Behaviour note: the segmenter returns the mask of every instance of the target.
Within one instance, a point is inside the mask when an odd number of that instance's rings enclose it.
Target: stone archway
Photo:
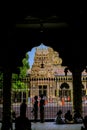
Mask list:
[[[62,83],[60,87],[61,89],[66,88],[64,89],[69,89],[69,87],[68,83],[64,82],[66,83]]]
[[[47,11],[41,7],[43,9],[41,14],[41,10],[37,12],[37,6],[35,6],[36,8],[35,13],[33,9],[32,11],[33,5],[29,8],[24,6],[21,8],[22,6],[18,6],[15,8],[10,6],[11,13],[9,13],[9,16],[8,21],[9,19],[8,44],[6,43],[8,42],[3,42],[2,46],[4,46],[0,48],[0,68],[4,68],[5,70],[4,82],[4,86],[5,86],[3,90],[4,95],[3,112],[4,110],[3,117],[3,121],[6,127],[6,122],[9,121],[8,113],[4,112],[11,108],[9,102],[10,102],[10,98],[11,84],[10,86],[11,79],[11,75],[9,71],[8,73],[8,69],[12,72],[16,70],[18,66],[22,65],[21,64],[21,60],[24,55],[26,51],[32,48],[31,46],[34,45],[36,40],[39,41],[38,39],[45,41],[50,41],[51,44],[52,42],[52,47],[56,49],[57,49],[57,45],[60,48],[61,56],[65,64],[69,66],[69,65],[75,67],[75,65],[77,66],[75,71],[73,73],[73,83],[74,89],[75,91],[80,90],[79,92],[81,93],[81,91],[79,87],[81,80],[80,72],[75,72],[80,69],[77,67],[83,65],[83,67],[87,64],[87,60],[85,60],[84,55],[85,57],[87,48],[85,44],[87,40],[87,39],[84,34],[85,34],[85,31],[83,31],[85,27],[85,11],[78,8],[78,12],[76,7],[75,11],[71,11],[74,10],[69,8],[67,10],[65,9],[61,12],[59,8],[58,7],[52,10],[50,14],[51,17],[46,17],[46,19],[42,19],[42,16],[49,16],[49,14],[47,15],[48,10],[50,10],[47,6]],[[47,31],[44,32],[46,32],[45,34],[47,35],[42,35],[38,32],[39,28],[37,23],[36,23],[38,16],[41,16],[39,20],[38,21],[41,25],[41,21],[45,22],[45,20],[49,23],[45,27]],[[76,92],[74,97],[75,99],[74,103],[77,109],[81,109],[81,102],[77,107],[77,102],[81,100],[81,97],[78,96]],[[27,18],[25,22],[25,16],[28,16],[26,15],[30,16],[29,18],[31,22],[29,22],[28,19]],[[20,27],[19,28],[14,24],[19,23]],[[36,16],[36,18],[31,20],[30,18],[34,17],[32,16]],[[32,21],[34,23],[32,27],[31,28],[31,23]],[[62,22],[64,23],[65,27],[63,25],[61,28]],[[51,26],[53,25],[50,23],[54,23],[55,26]],[[2,55],[4,51],[6,55]],[[8,102],[6,99],[8,95]],[[55,22],[50,22],[51,20]],[[30,23],[30,29],[29,27],[29,23]],[[65,43],[67,44],[65,48]],[[5,76],[9,75],[7,78]],[[53,19],[53,18],[57,18],[58,19]],[[24,3],[23,1],[23,5],[25,5]],[[26,25],[25,23],[27,23],[27,27]],[[57,26],[58,24],[58,28],[56,28]],[[50,29],[47,27],[51,27]],[[76,44],[74,44],[75,42],[76,40]],[[65,5],[63,8],[66,7]],[[22,26],[25,25],[25,27]],[[7,129],[7,127],[4,128]],[[52,6],[53,8],[53,3]],[[18,10],[16,11],[13,10]],[[54,16],[59,16],[57,17]],[[77,52],[78,49],[78,54]],[[7,81],[8,78],[8,83]]]

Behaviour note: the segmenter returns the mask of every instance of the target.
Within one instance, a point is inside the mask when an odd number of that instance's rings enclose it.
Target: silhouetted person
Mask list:
[[[77,109],[74,113],[74,117],[73,118],[75,123],[82,123],[83,121],[83,119],[79,111]]]
[[[34,99],[34,103],[33,110],[34,118],[34,122],[37,122],[38,114],[38,99],[37,101],[38,97],[39,96],[35,96]]]
[[[43,99],[43,95],[41,93],[40,98],[41,98],[40,101],[40,122],[43,123],[44,121],[44,110],[45,100]]]
[[[22,111],[22,115],[24,113],[25,117],[26,115],[27,106],[26,101],[27,100],[23,99],[23,102],[20,106],[20,116]]]
[[[16,117],[16,114],[14,110],[12,113],[12,121],[14,121]]]
[[[21,110],[20,116],[15,119],[15,130],[31,130],[31,123],[29,119],[25,116],[24,111],[23,114]]]
[[[64,122],[61,116],[62,116],[62,111],[60,109],[57,113],[57,116],[55,120],[56,122],[56,124],[63,124]]]
[[[65,114],[65,123],[73,123],[73,120],[72,115],[69,109]]]
[[[87,115],[86,115],[83,120],[84,127],[87,129]]]
[[[81,127],[81,130],[87,130],[87,115],[83,118],[83,122],[84,126]]]

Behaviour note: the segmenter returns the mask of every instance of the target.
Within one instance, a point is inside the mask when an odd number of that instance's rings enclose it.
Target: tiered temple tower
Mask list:
[[[51,99],[55,101],[57,99],[61,99],[63,97],[66,102],[68,100],[71,101],[73,100],[73,95],[72,78],[72,74],[69,70],[66,77],[64,71],[66,67],[67,66],[62,66],[62,60],[59,56],[59,53],[55,51],[50,47],[42,48],[37,47],[36,50],[34,60],[34,62],[31,69],[30,80],[30,96],[31,98],[35,96],[36,95],[44,94],[45,97],[49,100]],[[83,94],[82,92],[83,98],[86,94],[87,96],[87,90],[86,75],[85,70],[82,74],[82,84]]]

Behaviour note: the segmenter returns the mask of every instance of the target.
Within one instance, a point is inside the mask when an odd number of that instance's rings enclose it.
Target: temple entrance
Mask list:
[[[65,83],[61,84],[59,92],[59,97],[62,98],[60,99],[65,101],[63,102],[70,102],[71,100],[71,90],[69,89],[70,87],[68,83],[64,82]]]
[[[39,88],[39,95],[43,94],[46,98],[47,95],[47,86],[45,85],[40,85]]]
[[[71,90],[63,89],[61,90],[59,90],[59,97],[64,98],[65,103],[66,102],[70,102],[71,100]]]

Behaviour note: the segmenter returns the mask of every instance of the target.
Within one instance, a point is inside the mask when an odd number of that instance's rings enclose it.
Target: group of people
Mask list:
[[[64,118],[62,118],[62,111],[60,109],[57,113],[57,116],[55,120],[56,122],[56,124],[71,123],[82,123],[83,122],[83,118],[80,113],[79,111],[74,111],[74,115],[72,116],[70,109],[69,111],[68,109],[64,116]]]
[[[62,118],[62,112],[60,109],[57,113],[57,116],[55,120],[56,124],[60,124],[71,123],[83,123],[83,127],[82,125],[81,130],[87,130],[87,115],[83,118],[80,113],[79,111],[74,111],[74,113],[73,117],[70,111],[71,110],[67,110],[67,111],[64,116],[64,118]]]
[[[72,116],[70,109],[69,111],[68,109],[64,116],[64,118],[62,118],[62,112],[60,109],[57,113],[56,119],[55,120],[56,124],[72,123],[83,123],[86,128],[87,126],[87,115],[86,117],[86,121],[84,117],[84,120],[83,118],[79,112],[78,111],[74,111],[74,115]],[[24,99],[22,104],[20,106],[20,116],[15,118],[15,130],[20,130],[18,129],[25,130],[31,130],[31,122],[26,115],[27,107],[26,100]],[[38,96],[35,96],[34,98],[34,102],[32,111],[34,118],[34,122],[37,122],[38,118]],[[45,100],[43,99],[43,95],[41,95],[40,98],[41,98],[40,101],[40,122],[43,123],[44,121],[44,110]]]
[[[29,117],[26,117],[27,106],[26,101],[24,98],[22,105],[21,103],[20,108],[20,116],[16,118],[15,119],[15,130],[31,130],[31,123],[29,119],[27,118]],[[38,96],[35,96],[34,98],[34,102],[32,111],[34,118],[34,122],[37,122],[38,116]],[[43,95],[39,96],[41,97],[40,102],[40,122],[43,123],[44,121],[44,110],[45,100],[43,99]]]
[[[34,122],[37,122],[38,116],[38,96],[35,96],[34,99],[34,103],[32,113],[33,111],[34,118]],[[43,123],[44,121],[44,110],[45,100],[43,99],[43,95],[40,95],[40,99],[41,97],[40,102],[40,122]]]

